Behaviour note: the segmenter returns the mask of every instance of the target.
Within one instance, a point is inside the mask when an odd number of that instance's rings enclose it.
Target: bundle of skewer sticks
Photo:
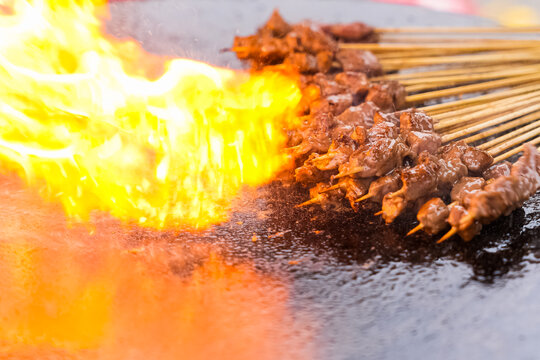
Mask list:
[[[376,28],[379,38],[379,43],[341,43],[341,48],[369,50],[378,57],[386,74],[371,80],[397,80],[407,89],[407,103],[432,116],[435,122],[435,128],[443,137],[443,143],[455,140],[463,140],[500,157],[506,146],[517,146],[527,141],[537,142],[540,134],[540,27],[503,28],[499,27],[413,27],[409,28]],[[424,105],[430,102],[439,102],[433,105]]]
[[[378,57],[386,74],[371,80],[396,80],[405,86],[408,94],[406,100],[409,106],[416,106],[434,119],[435,130],[441,135],[443,144],[456,140],[462,140],[488,152],[494,159],[495,164],[521,153],[523,143],[531,143],[539,149],[540,139],[540,28],[481,28],[376,28],[381,42],[361,44],[343,43],[340,48],[369,50]],[[439,239],[439,243],[454,235],[457,231],[453,229]],[[423,228],[421,223],[406,235],[412,235]],[[369,199],[368,194],[357,201]],[[479,38],[483,34],[489,37]]]
[[[380,28],[374,29],[379,35],[379,43],[341,43],[340,48],[347,49],[369,50],[377,56],[386,75],[371,80],[397,80],[405,86],[409,95],[406,100],[411,105],[417,105],[438,99],[500,89],[504,89],[509,92],[459,103],[444,105],[436,109],[440,111],[446,108],[486,103],[491,100],[507,98],[512,95],[525,94],[535,89],[540,89],[540,27],[514,28],[486,28],[482,27],[466,28],[454,27],[450,28]],[[537,83],[537,88],[526,87]]]

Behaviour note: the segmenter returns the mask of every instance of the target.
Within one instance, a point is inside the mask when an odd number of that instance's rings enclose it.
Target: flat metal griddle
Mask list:
[[[481,235],[467,245],[456,238],[438,246],[433,238],[425,235],[403,236],[412,228],[414,217],[410,215],[388,227],[372,214],[377,210],[368,207],[360,212],[327,213],[317,209],[295,209],[294,205],[306,199],[306,191],[300,188],[272,184],[244,196],[230,222],[202,234],[182,233],[169,245],[188,248],[203,243],[211,244],[234,263],[251,262],[262,272],[273,274],[291,284],[290,308],[299,317],[309,313],[320,325],[310,343],[315,345],[315,357],[323,359],[412,359],[425,358],[448,359],[537,359],[540,333],[540,198],[538,194],[521,209],[485,228]],[[229,46],[235,33],[249,34],[267,18],[274,7],[279,7],[285,18],[295,22],[307,18],[326,22],[363,21],[379,26],[430,25],[484,25],[490,22],[477,18],[434,12],[418,8],[355,1],[167,1],[130,2],[113,4],[109,31],[114,35],[136,37],[148,51],[170,55],[185,56],[224,66],[241,67],[232,54],[219,54],[219,49]],[[255,233],[259,241],[249,241]]]

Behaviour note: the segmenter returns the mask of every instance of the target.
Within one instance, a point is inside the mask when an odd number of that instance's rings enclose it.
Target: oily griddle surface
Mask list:
[[[468,244],[455,238],[441,245],[434,244],[436,239],[422,234],[409,237],[403,235],[415,225],[413,215],[405,216],[389,227],[372,215],[378,209],[367,206],[359,212],[327,213],[317,208],[295,209],[294,205],[308,198],[305,189],[272,184],[255,191],[247,191],[240,200],[230,222],[203,233],[181,233],[171,245],[188,248],[204,243],[212,244],[232,263],[251,262],[259,271],[277,276],[290,286],[290,309],[299,318],[312,317],[318,325],[315,329],[298,329],[313,334],[305,347],[315,346],[315,357],[323,359],[413,359],[420,358],[455,359],[459,358],[526,359],[538,358],[537,342],[540,337],[540,196],[536,195],[523,208],[485,228],[481,235]],[[195,58],[223,66],[240,67],[240,63],[230,54],[219,54],[217,50],[230,45],[235,34],[250,34],[267,18],[274,7],[278,6],[287,20],[296,21],[307,18],[331,22],[359,20],[382,26],[425,25],[484,25],[489,23],[482,19],[434,12],[417,8],[347,1],[169,1],[114,3],[109,30],[114,35],[135,37],[149,50],[157,53]]]

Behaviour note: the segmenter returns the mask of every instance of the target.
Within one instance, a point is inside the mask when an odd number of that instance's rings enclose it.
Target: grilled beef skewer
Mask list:
[[[384,196],[382,206],[382,215],[386,222],[390,223],[410,205],[423,196],[429,196],[438,192],[447,193],[463,177],[469,174],[481,173],[492,164],[493,158],[487,153],[467,145],[462,142],[455,142],[440,149],[438,156],[434,156],[426,152],[420,154],[417,165],[402,172],[403,187],[397,191]]]
[[[523,155],[512,165],[510,175],[503,175],[490,182],[482,190],[470,195],[467,200],[468,205],[450,211],[449,222],[453,229],[440,240],[444,240],[457,233],[466,241],[471,240],[481,229],[482,225],[490,223],[503,215],[507,216],[514,210],[519,207],[528,199],[537,192],[540,187],[540,155],[535,147],[530,144],[525,144]]]
[[[379,75],[383,72],[379,61],[371,52],[361,50],[339,49],[338,41],[348,42],[353,41],[374,42],[377,38],[373,28],[362,23],[356,23],[340,25],[319,25],[308,22],[291,25],[282,18],[278,11],[274,11],[271,17],[265,25],[258,30],[257,34],[244,37],[235,37],[232,49],[239,59],[251,61],[252,68],[259,68],[270,65],[285,64],[295,68],[302,73],[311,74],[319,72],[327,73],[334,68],[339,68],[345,71],[359,71],[371,75]]]

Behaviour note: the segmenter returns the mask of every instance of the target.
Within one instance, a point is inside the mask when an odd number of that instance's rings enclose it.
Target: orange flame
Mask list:
[[[135,43],[112,40],[103,35],[97,13],[101,1],[81,0],[14,0],[0,8],[0,165],[4,170],[15,171],[40,189],[48,199],[57,199],[72,218],[86,221],[93,210],[107,211],[119,219],[157,228],[204,227],[225,220],[229,203],[243,185],[259,185],[267,182],[291,162],[281,151],[286,139],[283,129],[296,124],[295,110],[301,96],[295,79],[270,72],[254,75],[235,72],[184,59],[163,60],[164,73],[155,79],[151,76],[155,69],[155,59],[141,50]]]
[[[291,312],[289,305],[289,285],[275,277],[258,272],[249,261],[234,265],[227,264],[214,251],[215,247],[202,244],[191,244],[189,248],[172,244],[174,234],[158,231],[127,228],[107,217],[99,217],[94,235],[89,234],[85,226],[67,226],[59,204],[45,204],[31,191],[23,189],[18,179],[1,177],[0,194],[2,200],[0,212],[0,359],[130,359],[134,360],[145,359],[225,359],[244,360],[255,359],[307,359],[313,356],[312,329],[318,326],[314,320]]]

